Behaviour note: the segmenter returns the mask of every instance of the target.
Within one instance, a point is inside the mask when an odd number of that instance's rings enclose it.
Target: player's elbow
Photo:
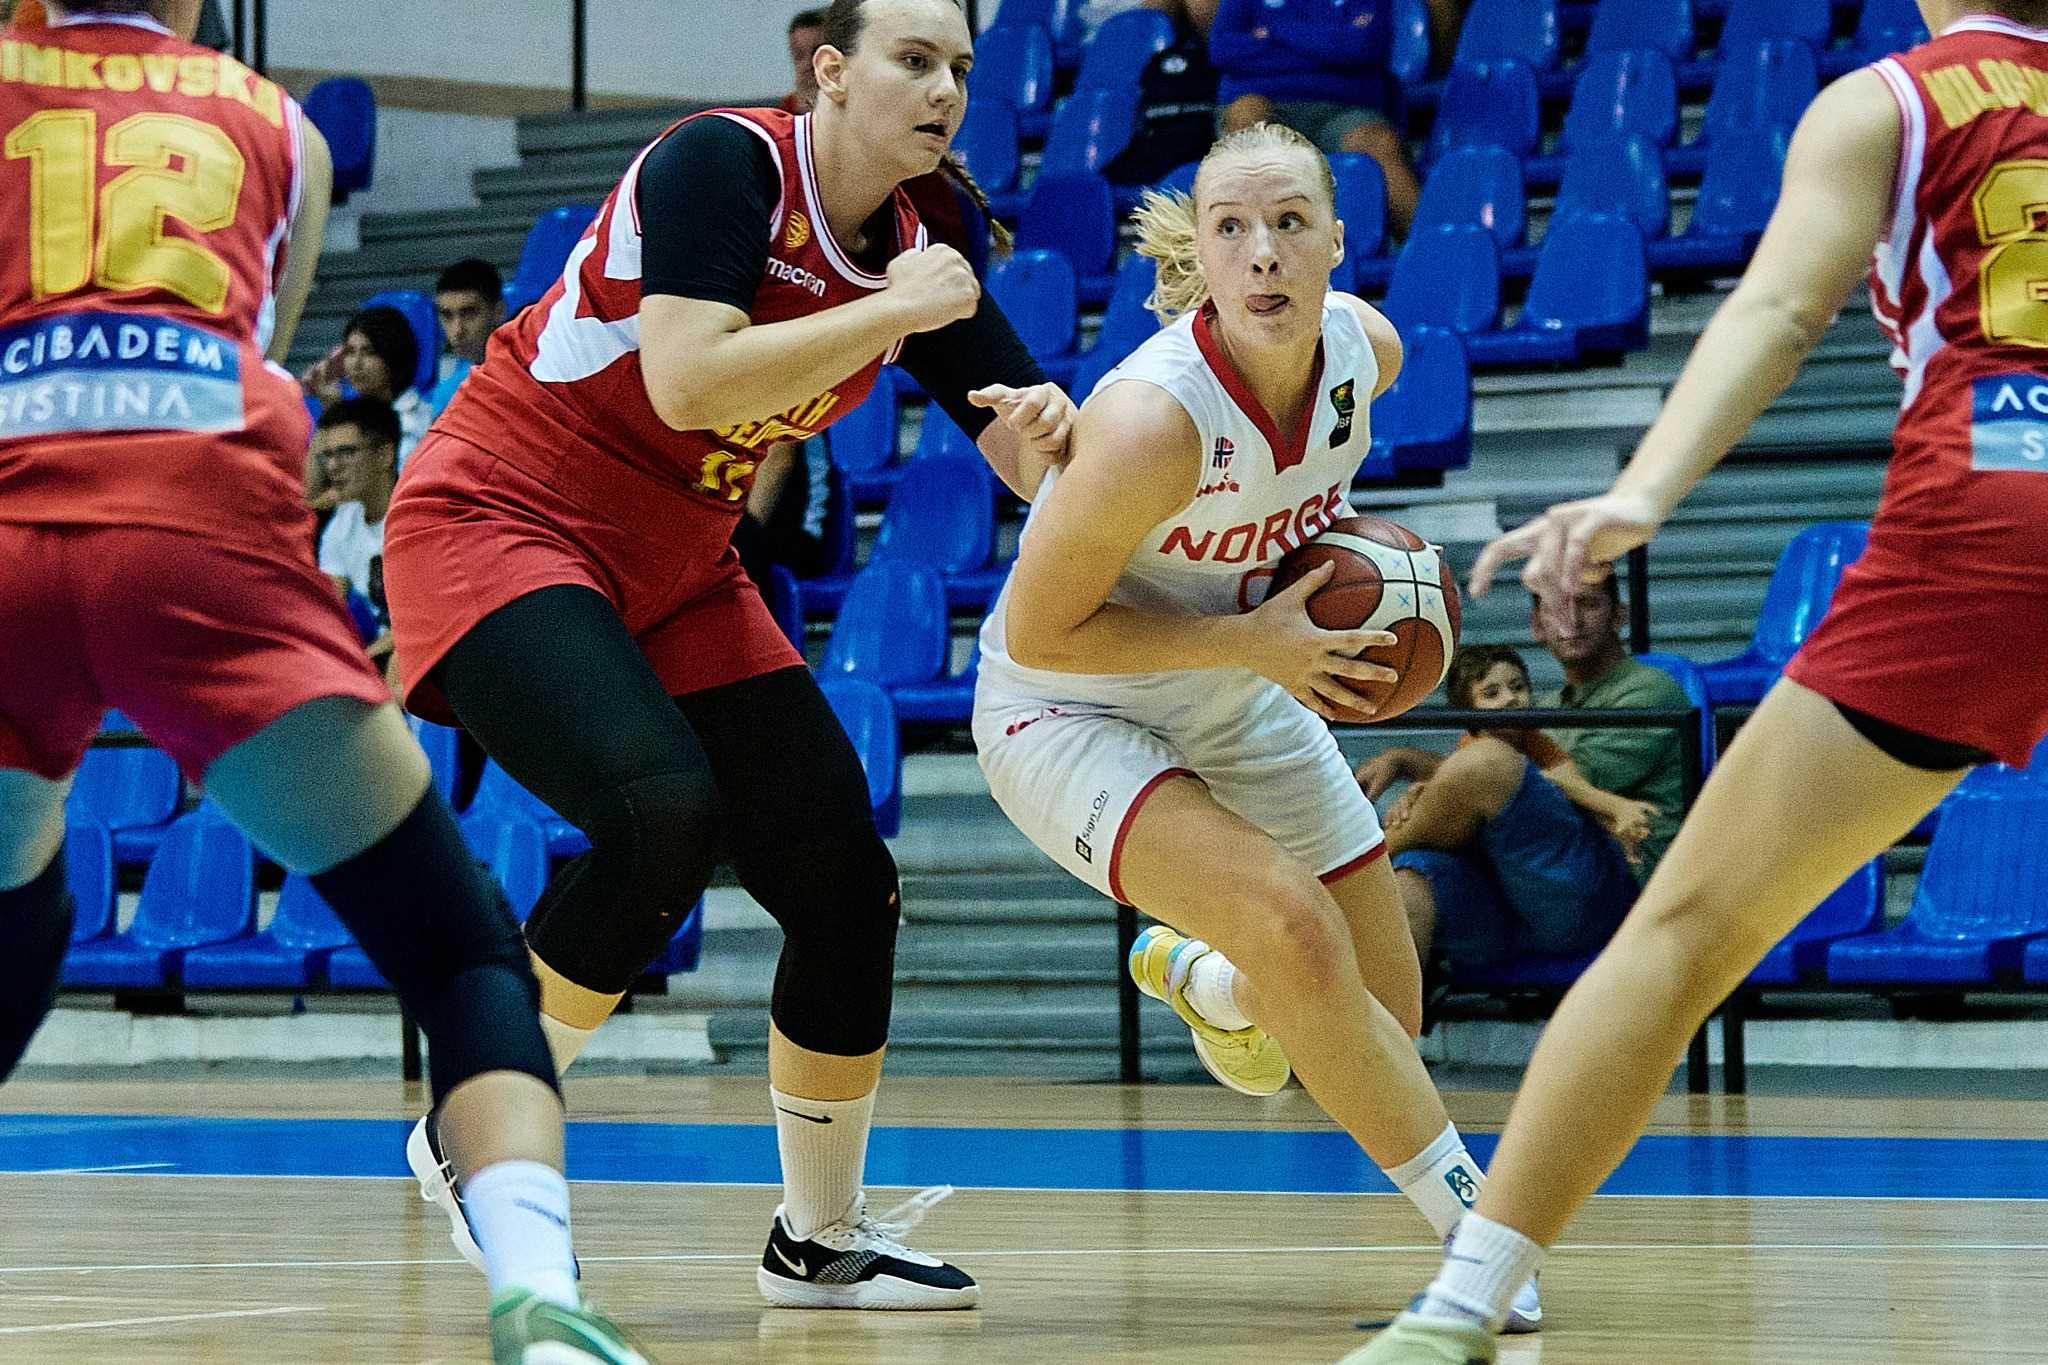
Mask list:
[[[1824,339],[1839,310],[1837,306],[1793,292],[1757,289],[1740,298],[1731,297],[1731,304],[1740,309],[1746,320],[1746,331],[1773,346],[1792,350],[1802,357]]]
[[[1032,620],[1029,616],[1012,610],[1005,617],[1005,647],[1012,661],[1023,667],[1047,671],[1061,671],[1065,653],[1061,646],[1067,633],[1042,620]]]
[[[705,408],[705,395],[700,384],[692,383],[687,373],[666,373],[665,368],[643,361],[643,382],[651,406],[664,424],[677,431],[694,431],[707,429],[713,424]]]

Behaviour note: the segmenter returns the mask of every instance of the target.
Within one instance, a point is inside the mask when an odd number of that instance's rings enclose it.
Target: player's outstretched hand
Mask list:
[[[1246,665],[1280,685],[1304,705],[1328,719],[1337,719],[1347,710],[1373,714],[1377,706],[1346,685],[1347,681],[1397,682],[1397,671],[1356,657],[1367,648],[1397,643],[1393,633],[1375,630],[1326,630],[1316,625],[1307,612],[1307,598],[1328,579],[1335,566],[1326,560],[1280,593],[1273,595],[1244,618],[1248,632]]]
[[[907,251],[893,258],[887,266],[888,296],[907,307],[911,332],[933,331],[975,314],[982,288],[966,258],[950,246],[937,244],[918,250]]]
[[[1661,524],[1664,516],[1647,497],[1610,491],[1597,497],[1559,504],[1540,516],[1488,544],[1479,555],[1469,581],[1473,597],[1484,596],[1504,562],[1526,559],[1521,578],[1530,591],[1546,601],[1567,600],[1584,584],[1601,582],[1610,572],[1612,563],[1630,550],[1649,541]]]
[[[1077,409],[1069,396],[1056,384],[1044,383],[1020,389],[1002,385],[988,385],[966,395],[973,405],[994,410],[998,420],[1017,434],[1023,448],[1038,457],[1049,467],[1064,468]]]

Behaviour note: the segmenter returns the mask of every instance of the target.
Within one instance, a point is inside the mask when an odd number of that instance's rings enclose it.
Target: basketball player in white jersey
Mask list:
[[[1160,264],[1153,309],[1175,320],[1104,378],[1079,415],[1068,466],[1042,483],[1012,577],[983,629],[973,733],[995,800],[1034,842],[1085,883],[1164,922],[1141,939],[1131,966],[1145,992],[1168,1001],[1191,1027],[1201,1060],[1221,1082],[1250,1094],[1273,1094],[1292,1071],[1444,1236],[1465,1212],[1481,1181],[1413,1046],[1422,1015],[1422,976],[1374,815],[1322,718],[1339,706],[1372,709],[1347,683],[1394,677],[1355,655],[1394,637],[1375,631],[1322,631],[1304,606],[1327,568],[1261,602],[1280,557],[1350,511],[1345,494],[1368,447],[1367,405],[1394,380],[1402,350],[1393,326],[1362,301],[1327,288],[1343,249],[1330,167],[1313,145],[1286,127],[1262,124],[1224,138],[1202,162],[1193,197],[1147,195],[1140,250]],[[1510,1330],[1533,1330],[1540,1318],[1532,1281]]]

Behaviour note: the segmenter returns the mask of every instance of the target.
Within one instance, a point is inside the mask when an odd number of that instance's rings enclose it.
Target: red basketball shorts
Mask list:
[[[431,432],[410,457],[386,522],[384,576],[400,673],[410,711],[445,725],[456,720],[430,674],[452,647],[488,615],[541,588],[565,585],[586,587],[608,598],[671,695],[691,693],[804,663],[744,573],[730,544],[733,517],[615,462],[561,459],[543,479],[528,469],[552,457],[526,452],[516,464],[459,438]]]
[[[5,664],[0,669],[0,768],[25,769],[54,780],[76,769],[109,707],[124,711],[196,781],[220,755],[304,702],[337,695],[375,704],[391,699],[328,579],[318,572],[309,547],[282,537],[267,545],[240,545],[152,527],[0,524],[0,641],[5,641]]]

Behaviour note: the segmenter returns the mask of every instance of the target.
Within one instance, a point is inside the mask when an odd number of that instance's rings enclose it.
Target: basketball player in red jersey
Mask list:
[[[414,742],[309,551],[310,517],[299,496],[308,425],[298,386],[279,365],[309,294],[331,188],[331,161],[318,133],[281,88],[191,42],[200,0],[79,0],[51,5],[48,29],[0,39],[0,583],[0,1077],[15,1064],[51,1002],[71,922],[62,851],[65,793],[107,707],[123,709],[276,861],[311,878],[427,1030],[445,1140],[463,1172],[493,1288],[492,1333],[496,1361],[642,1362],[616,1329],[583,1308],[570,1240],[557,1080],[534,1014],[537,991],[510,911],[468,852]]]
[[[1558,507],[1486,548],[1473,572],[1478,593],[1505,559],[1528,558],[1524,579],[1544,600],[1563,600],[1653,533],[1789,381],[1865,273],[1906,383],[1888,479],[1864,557],[1846,573],[1829,613],[1721,760],[1669,852],[1611,945],[1567,996],[1539,1046],[1480,1198],[1425,1298],[1357,1359],[1377,1365],[1437,1365],[1494,1359],[1488,1328],[1576,1211],[1628,1151],[1695,1029],[1793,924],[1852,872],[1910,830],[1977,762],[2025,763],[2048,719],[2048,304],[2038,292],[2048,241],[2037,207],[2048,200],[2048,27],[2044,0],[1920,0],[1934,41],[1849,75],[1822,93],[1794,135],[1777,210],[1746,275],[1704,334],[1659,419],[1609,493]],[[1996,657],[2014,661],[1990,686],[1970,686]]]
[[[553,880],[527,924],[550,1045],[565,1068],[668,939],[723,861],[786,933],[771,1005],[770,1086],[787,1188],[756,1278],[770,1303],[814,1307],[938,1309],[971,1307],[979,1290],[964,1272],[901,1245],[901,1224],[865,1214],[860,1178],[889,1019],[898,900],[896,868],[873,823],[860,762],[813,679],[743,573],[730,540],[762,451],[818,432],[863,400],[882,362],[898,360],[1020,491],[1063,454],[1073,408],[1042,376],[955,246],[933,242],[920,202],[954,200],[938,171],[965,107],[971,36],[953,0],[839,0],[826,13],[816,112],[717,110],[676,124],[636,157],[547,295],[493,336],[486,357],[408,463],[387,521],[386,581],[407,704],[429,718],[459,721],[509,773],[588,834],[593,848]],[[424,1193],[449,1210],[457,1246],[472,1254],[431,1121],[423,1120],[411,1148]]]

